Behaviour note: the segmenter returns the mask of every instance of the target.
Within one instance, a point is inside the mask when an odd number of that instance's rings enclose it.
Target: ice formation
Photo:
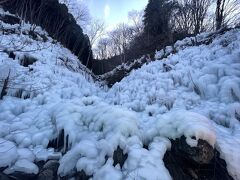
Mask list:
[[[162,160],[165,152],[172,147],[169,139],[179,138],[184,135],[189,146],[196,146],[198,139],[206,140],[211,146],[216,147],[227,164],[228,171],[234,179],[240,179],[239,165],[240,137],[240,125],[239,121],[240,113],[240,33],[239,29],[232,30],[216,37],[211,44],[187,47],[192,38],[188,38],[175,44],[175,48],[182,50],[173,55],[168,47],[169,56],[161,61],[156,61],[146,64],[141,68],[131,72],[129,76],[109,89],[105,85],[95,82],[89,74],[90,72],[80,64],[78,59],[68,50],[52,40],[41,28],[37,28],[37,32],[48,37],[46,43],[39,37],[38,41],[34,40],[19,31],[20,35],[15,34],[1,35],[2,48],[13,40],[21,46],[21,42],[27,42],[28,46],[17,52],[15,61],[4,52],[0,51],[0,87],[3,88],[3,82],[9,74],[7,93],[0,102],[0,167],[9,167],[3,172],[10,173],[17,171],[34,174],[38,173],[38,168],[34,163],[41,160],[60,159],[59,175],[64,176],[76,171],[84,170],[87,175],[92,175],[94,179],[150,179],[172,179]],[[67,154],[62,154],[48,147],[49,142],[57,138],[62,130],[64,130],[64,149]],[[119,147],[129,155],[122,168],[118,165],[113,166],[113,153]],[[21,65],[21,59],[27,56],[37,58],[36,62],[26,67]],[[208,34],[203,34],[196,37],[200,40],[206,38]],[[17,28],[17,27],[2,23],[4,28]],[[164,63],[171,67],[170,71],[164,71]],[[28,31],[30,25],[26,24],[21,31]],[[161,51],[156,53],[156,59],[163,55]],[[148,149],[143,148],[147,143]],[[9,47],[8,51],[14,50]]]

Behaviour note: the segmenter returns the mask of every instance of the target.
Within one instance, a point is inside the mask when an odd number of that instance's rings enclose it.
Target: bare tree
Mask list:
[[[221,28],[223,21],[224,10],[225,0],[217,0],[216,13],[216,28],[217,30]]]
[[[99,40],[97,47],[98,49],[97,54],[100,59],[107,59],[108,57],[108,48],[110,44],[109,43],[109,39],[107,38],[103,38]]]
[[[123,23],[120,24],[118,24],[115,29],[111,31],[103,38],[99,40],[97,46],[98,48],[99,49],[94,51],[96,56],[101,59],[105,59],[110,58],[115,56],[119,56],[120,57],[122,62],[124,62],[126,59],[126,53],[130,46],[130,42],[133,40],[136,35],[136,31],[135,31],[134,27],[128,25]]]
[[[238,0],[217,0],[216,3],[216,28],[217,30],[221,28],[222,26],[227,25],[235,24],[239,23],[240,19],[240,1]]]
[[[170,29],[173,29],[179,32],[186,33],[184,34],[189,34],[193,32],[194,31],[193,24],[193,20],[192,11],[190,7],[190,4],[191,0],[179,0],[178,3],[178,8],[174,10],[173,17],[171,20],[171,24],[172,28]]]
[[[187,34],[197,34],[205,30],[205,26],[204,22],[208,17],[208,13],[210,5],[212,0],[178,0],[178,5],[173,14],[173,16],[171,20],[172,29],[177,30],[175,31],[181,32]]]
[[[109,36],[117,46],[119,51],[118,54],[122,54],[125,53],[126,49],[127,49],[130,42],[134,37],[134,32],[132,28],[127,25],[123,23],[120,23],[116,28],[116,29],[109,33]]]
[[[190,7],[192,11],[193,22],[194,28],[194,34],[198,34],[200,32],[204,30],[204,25],[203,27],[204,20],[206,17],[208,9],[209,8],[211,4],[211,0],[192,0],[190,4]]]
[[[72,13],[75,19],[80,26],[81,24],[81,28],[82,26],[83,28],[89,24],[91,19],[90,15],[89,10],[86,4],[85,5],[82,1],[74,0],[60,0],[60,2],[66,4],[70,12],[71,13]]]
[[[92,47],[96,41],[105,34],[105,31],[106,27],[105,22],[99,19],[92,19],[90,24],[87,29],[87,34],[89,37],[90,43]]]
[[[108,54],[108,55],[110,58],[116,56],[118,53],[118,46],[113,40],[109,38]]]
[[[139,34],[143,32],[144,27],[143,22],[143,18],[144,12],[143,10],[141,11],[133,10],[129,12],[128,15],[128,19],[132,25],[133,26],[133,30],[134,30],[136,34]]]

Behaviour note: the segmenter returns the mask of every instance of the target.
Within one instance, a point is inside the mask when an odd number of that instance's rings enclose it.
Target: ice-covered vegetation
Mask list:
[[[15,33],[6,33],[0,37],[1,44],[0,49],[0,92],[6,92],[0,102],[0,167],[9,167],[3,171],[8,174],[16,171],[37,174],[39,170],[35,163],[42,160],[59,159],[61,163],[57,173],[61,176],[70,175],[75,171],[82,171],[96,179],[155,179],[172,179],[162,160],[166,151],[171,148],[170,140],[185,136],[188,144],[193,147],[197,145],[199,139],[207,141],[211,146],[216,147],[227,164],[228,171],[234,179],[240,179],[239,167],[240,135],[240,34],[239,29],[229,31],[222,35],[218,35],[211,44],[187,47],[175,54],[171,54],[165,59],[146,64],[141,68],[130,73],[130,75],[109,89],[104,85],[93,81],[89,71],[82,66],[77,58],[71,52],[52,40],[43,30],[37,27],[35,40],[29,36],[29,25],[25,25],[21,28],[2,23],[4,29],[11,29]],[[62,130],[64,130],[64,148],[59,152],[48,146],[49,142],[59,137]],[[114,165],[114,152],[119,146],[128,157],[121,168],[120,164]],[[192,40],[188,38],[175,44],[182,47]],[[201,34],[203,39],[207,34]],[[10,54],[14,50],[14,57]],[[157,52],[156,57],[162,54]],[[144,149],[144,145],[149,147]],[[19,50],[15,51],[17,46]]]
[[[229,172],[236,179],[240,178],[238,171],[240,160],[237,154],[239,147],[239,132],[240,84],[240,53],[239,49],[240,45],[240,37],[239,28],[228,32],[223,35],[216,37],[212,43],[208,45],[195,46],[186,48],[176,54],[170,54],[167,58],[160,61],[156,61],[143,66],[141,69],[134,71],[120,82],[115,84],[108,92],[107,97],[109,102],[116,105],[120,105],[137,112],[140,117],[139,119],[144,136],[149,138],[154,135],[163,135],[166,131],[169,138],[174,130],[163,127],[168,123],[164,123],[165,117],[172,119],[174,123],[169,125],[177,126],[178,122],[184,126],[181,130],[186,133],[191,130],[199,135],[205,136],[206,130],[199,127],[199,119],[203,119],[208,118],[215,130],[217,139],[216,144],[217,149],[221,152],[221,156],[226,160]],[[185,46],[192,41],[190,37],[184,40],[175,44],[176,47]],[[194,121],[196,116],[186,113],[190,111],[206,116]],[[162,56],[162,51],[156,53],[156,57]],[[175,110],[180,110],[180,114],[174,114]],[[185,122],[183,118],[188,118]],[[213,139],[208,136],[208,140]],[[201,38],[204,38],[204,33]],[[189,122],[189,127],[186,126]],[[193,128],[196,124],[196,129]],[[178,132],[178,125],[176,132]]]

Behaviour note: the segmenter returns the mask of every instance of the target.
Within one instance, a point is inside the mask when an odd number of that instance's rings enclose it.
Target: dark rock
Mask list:
[[[16,180],[36,180],[37,176],[36,174],[28,174],[21,172],[15,172],[7,176],[10,178]]]
[[[240,120],[240,114],[237,112],[235,112],[235,117],[239,122]]]
[[[59,166],[59,162],[55,160],[50,160],[46,162],[41,169],[37,179],[40,180],[57,180],[58,178],[57,171]]]
[[[98,74],[104,74],[105,75],[101,76],[102,80],[106,82],[109,87],[111,87],[117,82],[119,82],[130,73],[133,69],[137,69],[141,67],[144,63],[148,62],[148,56],[144,56],[139,59],[135,61],[126,63],[116,67],[116,65],[119,65],[114,61],[116,61],[115,59],[105,60],[94,60],[93,69],[94,74],[100,75]],[[118,63],[121,62],[118,58]],[[105,74],[104,73],[108,72],[109,73]]]
[[[76,180],[88,180],[94,176],[90,176],[86,175],[86,174],[83,170],[79,172],[75,172],[74,174],[62,177],[59,177],[60,180],[68,180],[72,178],[74,178]]]
[[[13,58],[11,59],[15,60],[16,56],[12,50],[10,53],[9,51],[9,58]]]
[[[120,82],[123,78],[127,76],[128,74],[126,71],[122,70],[116,70],[118,71],[114,72],[115,73],[109,76],[105,78],[107,79],[103,79],[106,80],[108,87],[112,87],[116,82]]]
[[[55,173],[51,170],[45,169],[47,170],[42,171],[39,175],[37,179],[38,180],[57,180],[58,178],[53,176],[55,175],[52,173]]]
[[[174,153],[182,156],[181,158],[190,163],[199,165],[200,164],[207,164],[211,161],[214,156],[214,150],[212,146],[210,145],[205,141],[200,139],[199,141],[198,139],[198,143],[197,147],[191,147],[186,143],[186,139],[183,135],[180,139],[176,139],[176,140],[172,142],[172,151],[176,152]]]
[[[36,58],[26,55],[25,54],[21,60],[20,58],[20,64],[25,67],[29,67],[28,66],[33,64],[38,60]]]
[[[219,153],[215,150],[205,141],[199,140],[197,147],[191,148],[185,141],[185,137],[180,137],[182,138],[175,140],[177,141],[172,141],[172,146],[171,151],[167,151],[164,157],[164,162],[166,167],[169,171],[173,179],[180,180],[188,180],[197,179],[206,180],[208,179],[217,180],[221,179],[226,180],[232,180],[232,177],[228,173],[226,168],[226,164],[224,160],[220,159]]]
[[[12,179],[3,173],[0,173],[0,180],[12,180]]]
[[[125,155],[123,151],[119,146],[116,151],[115,149],[113,156],[114,164],[112,165],[117,166],[115,165],[120,164],[121,169],[122,168],[128,156],[126,153]]]
[[[8,168],[9,167],[0,167],[0,172],[1,172]]]
[[[5,23],[13,25],[16,24],[20,24],[20,20],[21,22],[20,18],[16,17],[17,16],[7,15],[0,15],[0,20],[4,22]]]
[[[38,37],[37,33],[36,33],[32,30],[30,30],[29,33],[29,34],[35,41]]]
[[[38,35],[42,38],[43,42],[47,42],[48,41],[48,37],[45,35],[40,34]]]
[[[43,166],[43,170],[47,170],[48,169],[53,171],[55,176],[56,174],[57,176],[57,171],[59,166],[59,162],[56,160],[50,160]]]
[[[13,58],[11,59],[15,60],[16,56],[13,51],[9,51],[6,49],[2,52],[6,52],[4,53],[8,54],[9,58]]]
[[[75,180],[88,180],[93,177],[91,176],[85,175],[87,174],[83,171],[81,171],[77,173],[75,177]]]
[[[41,170],[45,164],[47,162],[42,160],[40,161],[35,162],[35,163],[38,167],[40,171],[41,171]]]

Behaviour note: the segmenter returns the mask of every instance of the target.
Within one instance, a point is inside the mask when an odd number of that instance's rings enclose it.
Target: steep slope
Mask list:
[[[172,178],[163,161],[164,155],[174,144],[171,140],[186,137],[186,146],[193,148],[199,148],[203,141],[208,151],[202,155],[211,154],[215,146],[227,164],[228,171],[234,179],[240,179],[239,168],[240,161],[238,157],[240,146],[239,138],[240,130],[239,126],[240,106],[239,102],[240,48],[240,31],[236,29],[216,37],[214,41],[208,45],[189,47],[161,61],[152,62],[133,72],[110,89],[102,84],[94,82],[89,72],[70,51],[51,39],[45,31],[38,27],[35,32],[37,38],[33,39],[29,33],[30,25],[26,24],[19,29],[19,26],[2,23],[5,34],[1,34],[0,59],[0,92],[4,92],[3,98],[0,102],[0,167],[4,174],[15,177],[19,176],[19,172],[30,174],[32,179],[39,178],[45,172],[41,165],[42,161],[59,161],[58,176],[67,178],[81,176],[96,179],[167,179]],[[178,43],[184,44],[186,40]],[[204,160],[209,161],[210,156]]]

